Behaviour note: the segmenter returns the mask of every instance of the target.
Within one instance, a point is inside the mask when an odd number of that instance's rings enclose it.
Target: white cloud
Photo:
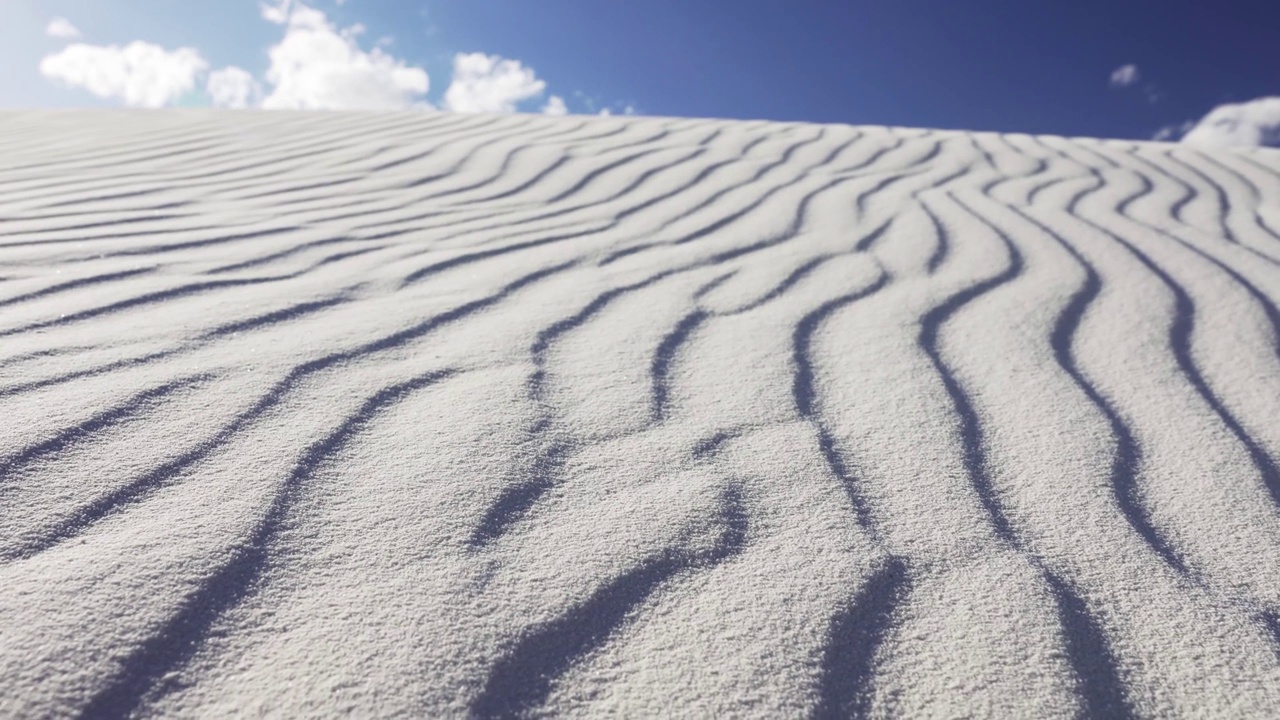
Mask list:
[[[258,4],[262,19],[283,26],[284,36],[268,50],[269,66],[261,80],[240,67],[227,66],[206,75],[210,66],[194,48],[167,49],[139,40],[123,47],[74,44],[41,60],[40,71],[47,78],[82,88],[102,98],[120,100],[131,107],[159,107],[171,104],[203,82],[205,92],[213,106],[234,108],[257,107],[273,109],[370,109],[431,108],[424,98],[430,85],[427,71],[383,50],[392,44],[391,37],[381,37],[367,53],[358,42],[367,29],[358,23],[339,29],[321,12],[298,0],[267,0]],[[445,109],[458,112],[514,112],[517,104],[541,95],[547,84],[521,62],[483,53],[459,54],[454,57],[453,77],[444,97]],[[79,32],[62,18],[55,18],[46,30],[51,35],[68,37]],[[569,111],[562,96],[550,96],[541,109],[545,114],[563,115]]]
[[[251,73],[238,67],[230,66],[210,73],[206,85],[206,90],[214,106],[230,108],[247,108],[257,104],[262,94],[262,89]]]
[[[542,94],[546,83],[537,78],[533,70],[522,65],[519,61],[478,53],[459,53],[454,58],[453,77],[444,99],[444,108],[457,112],[475,112],[508,113],[514,112],[516,103]]]
[[[568,114],[568,109],[562,97],[556,95],[552,95],[542,109],[543,114],[555,116],[562,116]]]
[[[100,98],[122,100],[127,106],[155,108],[170,104],[196,87],[197,77],[208,68],[206,61],[193,48],[181,48],[171,51],[150,43],[135,41],[123,47],[72,44],[57,53],[44,57],[39,66],[41,74],[47,78],[60,81],[70,86],[83,88]]]
[[[289,19],[290,14],[291,0],[279,0],[273,5],[265,2],[260,4],[260,12],[263,19],[276,24],[285,24]]]
[[[1138,67],[1132,64],[1128,64],[1120,67],[1113,71],[1110,77],[1110,86],[1118,88],[1128,87],[1136,83],[1142,78]]]
[[[1189,120],[1177,125],[1169,125],[1162,127],[1153,135],[1152,139],[1156,141],[1166,141],[1171,142],[1176,141],[1182,137],[1193,128],[1196,124],[1194,120]]]
[[[1243,103],[1221,105],[1211,111],[1182,137],[1183,143],[1217,146],[1265,146],[1280,147],[1280,97],[1266,97]]]
[[[64,39],[71,39],[81,37],[81,32],[70,21],[62,17],[55,17],[49,21],[45,31],[46,35],[50,37]]]
[[[293,109],[393,109],[414,106],[429,87],[429,76],[423,68],[409,65],[375,47],[371,52],[364,52],[355,41],[364,28],[358,25],[339,30],[329,22],[324,13],[292,0],[281,0],[275,5],[261,4],[262,17],[270,22],[287,25],[284,38],[269,50],[270,66],[265,77],[273,88],[261,103],[264,108]]]

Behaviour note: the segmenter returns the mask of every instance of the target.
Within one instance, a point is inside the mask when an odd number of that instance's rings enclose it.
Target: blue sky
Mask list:
[[[448,109],[540,111],[556,95],[569,111],[879,124],[1145,139],[1158,134],[1174,140],[1217,106],[1280,96],[1280,2],[1161,0],[1038,2],[1031,0],[887,0],[852,2],[785,2],[781,0],[647,0],[631,3],[583,0],[319,0],[307,3],[247,0],[5,0],[10,21],[0,25],[0,56],[10,71],[0,82],[0,99],[5,106],[86,106],[108,104],[208,104],[210,75],[231,65],[256,84],[244,104],[308,107],[337,103],[412,104]],[[311,63],[301,40],[288,46],[297,76],[282,90],[267,78],[273,64],[268,52],[293,31],[323,32],[314,15],[298,15],[309,5],[335,37],[374,59],[375,71],[407,68],[385,93],[356,101],[334,89],[322,98],[304,98],[296,88],[319,81],[298,63]],[[73,45],[120,49],[136,40],[165,52],[192,49],[174,92],[132,96],[96,74],[111,56],[89,53],[42,66],[42,60]],[[49,21],[62,17],[76,30],[49,37]],[[170,62],[168,55],[149,55],[147,62]],[[369,57],[349,56],[354,68]],[[277,23],[265,17],[278,9]]]

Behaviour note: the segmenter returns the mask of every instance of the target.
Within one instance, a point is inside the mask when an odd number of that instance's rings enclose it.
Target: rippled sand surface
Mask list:
[[[1265,717],[1280,705],[1280,152],[1200,151],[1173,145],[863,127],[637,118],[101,111],[0,113],[0,715],[15,717],[628,716]]]

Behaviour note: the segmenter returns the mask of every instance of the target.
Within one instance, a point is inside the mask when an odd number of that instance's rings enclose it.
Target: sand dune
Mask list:
[[[1264,717],[1280,703],[1280,154],[1110,141],[842,126],[628,118],[115,111],[3,113],[0,179],[0,716],[687,716]]]

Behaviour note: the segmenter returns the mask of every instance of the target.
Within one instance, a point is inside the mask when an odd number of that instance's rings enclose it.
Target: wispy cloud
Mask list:
[[[1141,73],[1138,67],[1133,64],[1128,64],[1115,69],[1110,76],[1110,86],[1114,88],[1123,88],[1131,86],[1138,82],[1141,78]]]
[[[1160,128],[1151,138],[1156,141],[1170,142],[1179,140],[1196,125],[1195,120],[1188,120],[1180,124],[1167,125]]]
[[[49,21],[46,27],[45,32],[47,36],[62,39],[70,39],[79,38],[81,34],[80,30],[64,17],[55,17]]]
[[[277,24],[284,24],[288,22],[291,12],[291,8],[293,4],[292,0],[279,0],[274,4],[267,2],[260,3],[260,13],[264,20]]]
[[[640,111],[634,103],[617,101],[607,105],[597,96],[591,95],[579,90],[574,90],[573,95],[579,104],[585,107],[587,113],[602,116],[610,116],[620,113],[624,115],[633,115]]]

